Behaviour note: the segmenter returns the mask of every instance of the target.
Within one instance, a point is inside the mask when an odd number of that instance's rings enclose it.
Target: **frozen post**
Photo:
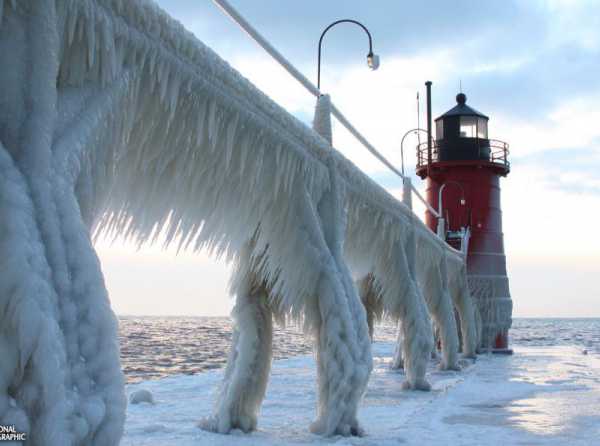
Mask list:
[[[249,242],[244,245],[237,261],[232,280],[232,291],[236,297],[236,303],[232,313],[234,327],[232,343],[223,380],[212,417],[201,420],[200,425],[203,429],[220,433],[227,433],[237,428],[245,432],[256,430],[258,414],[265,394],[272,361],[272,347],[273,327],[272,314],[268,301],[268,291],[264,284],[254,272],[252,253],[254,242]]]
[[[402,202],[411,210],[413,210],[412,201],[412,181],[410,177],[405,177],[402,179],[403,183],[403,189]]]
[[[400,369],[404,368],[403,349],[403,340],[401,322],[398,326],[398,336],[393,358],[392,365],[392,369]],[[412,211],[413,210],[412,201],[412,181],[410,177],[406,176],[402,178],[403,186],[402,201],[405,206]],[[407,259],[409,267],[414,273],[415,269],[414,235],[411,235],[411,240],[407,244],[408,249],[412,248],[411,253],[407,252]]]
[[[320,232],[319,242],[323,264],[317,289],[319,320],[316,328],[317,366],[319,397],[317,418],[310,428],[313,432],[328,435],[362,435],[363,431],[359,425],[357,417],[358,405],[364,394],[372,367],[372,355],[366,314],[344,259],[343,247],[347,222],[345,216],[346,190],[338,172],[334,157],[332,152],[327,162],[329,174],[329,188],[324,192],[314,209],[310,204],[306,210],[314,218],[308,218],[315,233]],[[331,144],[331,107],[329,96],[323,94],[317,100],[313,129]]]
[[[331,110],[331,102],[330,97],[327,93],[318,97],[317,100],[313,122],[313,130],[326,140],[332,146],[332,133]]]

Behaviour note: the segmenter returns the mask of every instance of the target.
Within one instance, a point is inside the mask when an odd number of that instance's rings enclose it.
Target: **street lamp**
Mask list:
[[[443,218],[443,214],[442,195],[443,191],[448,184],[455,184],[461,189],[462,195],[460,201],[460,203],[463,207],[466,203],[465,196],[465,192],[463,186],[459,182],[455,181],[449,181],[441,185],[438,194],[438,216],[437,235],[445,241],[445,219]]]
[[[401,172],[403,177],[405,175],[404,166],[404,155],[403,146],[405,138],[412,132],[414,132],[414,134],[418,134],[418,132],[423,132],[427,135],[427,131],[423,129],[419,128],[415,128],[406,132],[403,136],[401,140]]]
[[[322,43],[324,36],[330,28],[340,23],[352,23],[357,25],[361,27],[366,33],[368,37],[369,41],[369,52],[367,55],[367,63],[370,69],[377,70],[380,64],[380,60],[379,56],[373,53],[372,46],[372,38],[370,33],[366,27],[358,21],[350,19],[343,19],[334,22],[327,26],[320,36],[318,48],[318,66],[317,83],[317,87],[320,91],[321,58]]]

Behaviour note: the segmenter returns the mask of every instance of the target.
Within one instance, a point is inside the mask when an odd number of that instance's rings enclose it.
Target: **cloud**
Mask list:
[[[592,195],[600,197],[600,156],[600,144],[596,143],[595,147],[574,148],[543,151],[520,159],[518,165],[522,167],[533,167],[544,171],[543,183],[550,189],[578,195]]]
[[[268,0],[237,0],[230,3],[270,40],[296,59],[297,63],[314,60],[318,38],[328,24],[339,19],[350,18],[359,20],[371,30],[377,46],[381,52],[392,53],[400,52],[406,55],[440,47],[457,46],[484,38],[490,39],[509,34],[516,40],[525,34],[537,39],[544,35],[548,27],[547,22],[539,12],[542,7],[530,2],[507,1],[475,3],[469,0],[413,2],[400,2],[393,0],[379,0],[375,2],[349,1],[324,1],[308,0],[300,2],[284,2]],[[337,62],[352,52],[356,42],[365,42],[365,35],[352,25],[340,25],[328,35],[327,45],[332,51],[331,60]],[[196,16],[213,18],[216,7],[212,2],[198,2],[194,0],[160,0],[160,4],[176,17],[190,24]],[[211,31],[222,25],[214,21],[212,26],[205,24],[203,29]]]
[[[205,252],[176,254],[174,247],[164,250],[157,246],[147,247],[137,250],[133,243],[119,241],[113,245],[101,240],[95,247],[101,262],[107,288],[111,297],[113,309],[120,315],[175,315],[192,314],[208,316],[218,316],[227,315],[231,310],[233,301],[228,294],[228,283],[231,267],[221,260],[216,260]]]

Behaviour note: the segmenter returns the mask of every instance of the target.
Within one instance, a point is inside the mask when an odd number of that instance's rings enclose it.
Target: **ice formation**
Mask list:
[[[330,141],[294,119],[149,0],[0,0],[0,164],[0,374],[0,424],[13,424],[29,434],[32,445],[117,445],[122,433],[126,402],[118,353],[117,328],[92,242],[94,234],[120,235],[142,244],[156,242],[160,233],[181,249],[207,249],[238,264],[234,279],[236,333],[225,378],[214,414],[201,424],[218,432],[254,429],[270,370],[272,317],[301,320],[316,340],[319,404],[313,431],[324,434],[361,434],[356,412],[372,367],[367,313],[353,281],[370,276],[365,291],[380,300],[382,311],[400,321],[403,359],[409,387],[426,388],[425,367],[433,342],[428,310],[443,329],[445,366],[454,366],[458,344],[451,298],[460,313],[465,352],[474,346],[473,311],[466,289],[462,257],[436,238],[407,208],[385,192],[331,146]]]
[[[129,399],[129,404],[137,404],[146,403],[153,404],[155,403],[154,398],[152,392],[146,389],[139,389],[130,394]]]
[[[435,237],[404,203],[400,203],[363,175],[359,176],[351,164],[344,160],[343,164],[353,195],[348,203],[349,213],[349,226],[345,248],[348,261],[357,276],[363,278],[370,276],[373,287],[369,288],[361,284],[362,298],[365,302],[374,301],[373,293],[381,299],[383,308],[380,312],[400,321],[399,347],[394,364],[405,368],[408,388],[428,389],[425,372],[433,345],[432,328],[428,313],[441,329],[443,358],[440,366],[444,369],[457,368],[458,352],[458,337],[454,312],[454,304],[458,311],[463,331],[463,352],[468,356],[472,356],[477,342],[475,324],[476,315],[468,290],[465,265],[463,256]]]
[[[213,415],[201,421],[200,426],[207,430],[226,434],[234,427],[246,432],[256,429],[258,412],[266,390],[271,365],[272,353],[273,317],[269,304],[269,293],[265,283],[260,280],[253,267],[255,263],[252,259],[252,242],[249,242],[241,251],[237,261],[231,290],[236,296],[236,304],[232,314],[234,322],[233,341],[229,356],[224,378]]]

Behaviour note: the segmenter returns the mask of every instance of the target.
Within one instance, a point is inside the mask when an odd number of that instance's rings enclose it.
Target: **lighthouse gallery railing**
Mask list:
[[[481,149],[489,149],[489,154],[487,157],[483,156],[477,158],[476,161],[487,162],[499,165],[509,170],[510,168],[510,163],[508,159],[509,151],[509,144],[499,140],[491,139],[489,140],[481,140],[480,148],[480,154],[485,153]],[[417,145],[417,168],[426,167],[428,163],[428,147],[426,142]],[[439,159],[439,151],[441,147],[439,140],[432,140],[432,146],[431,161],[435,162],[444,161]]]

